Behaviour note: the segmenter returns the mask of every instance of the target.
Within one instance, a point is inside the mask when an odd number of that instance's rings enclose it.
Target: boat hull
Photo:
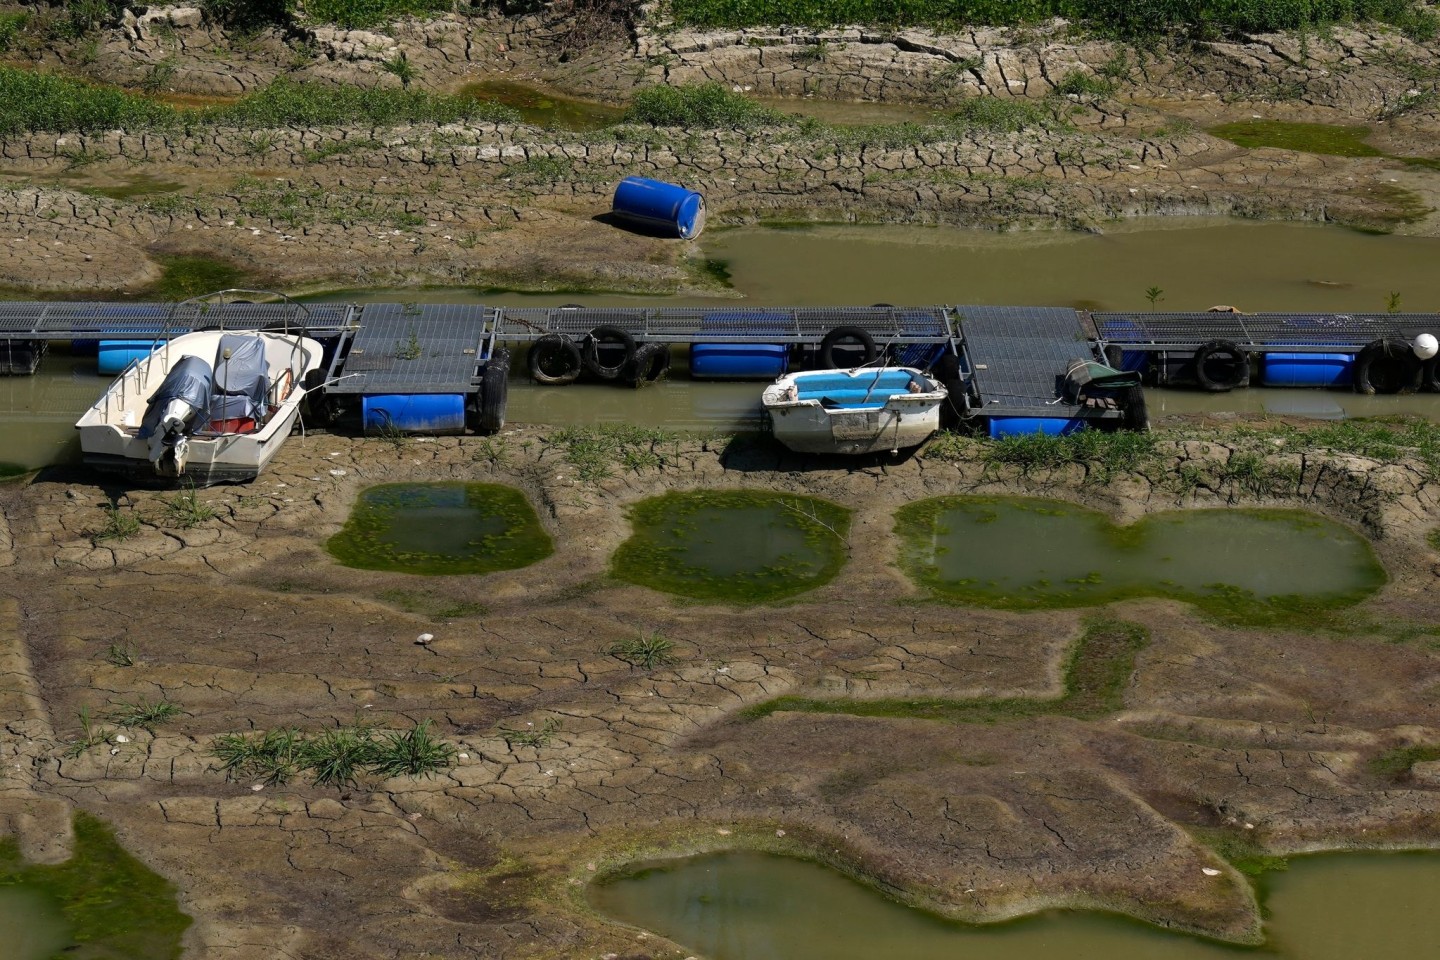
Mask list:
[[[774,436],[789,449],[803,453],[829,453],[851,455],[897,451],[914,447],[928,439],[940,427],[940,408],[947,395],[942,385],[909,368],[892,368],[883,372],[891,381],[879,392],[871,382],[877,371],[817,371],[787,375],[765,390],[762,401],[770,417]],[[900,384],[907,385],[912,380],[924,388],[915,393],[900,387],[903,392],[892,392]],[[843,398],[838,402],[830,402],[831,396],[816,397],[817,393]]]

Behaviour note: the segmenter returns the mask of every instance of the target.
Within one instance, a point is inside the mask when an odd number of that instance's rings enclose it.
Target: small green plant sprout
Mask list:
[[[298,774],[301,766],[300,754],[303,738],[298,729],[286,728],[249,734],[228,734],[217,737],[212,746],[212,752],[219,760],[228,780],[258,779],[268,785],[282,785]]]
[[[171,720],[182,713],[181,709],[174,703],[164,699],[153,702],[143,698],[133,702],[121,702],[106,716],[109,721],[121,727],[144,729],[153,735],[155,732],[154,728]]]
[[[165,520],[168,525],[182,529],[191,529],[217,516],[217,510],[207,501],[200,501],[194,488],[191,488],[165,500]]]
[[[1386,312],[1390,314],[1395,314],[1400,312],[1402,298],[1400,292],[1396,291],[1391,291],[1386,296]]]
[[[131,512],[122,512],[117,502],[110,502],[105,507],[106,521],[99,529],[90,533],[90,540],[96,545],[107,540],[126,540],[138,533],[141,526],[140,519]]]
[[[436,771],[452,765],[458,750],[452,745],[435,739],[430,730],[431,721],[427,719],[409,730],[385,732],[375,745],[370,767],[376,774],[387,779],[398,776],[430,776]]]
[[[526,727],[522,729],[500,728],[500,734],[512,747],[521,746],[536,748],[547,746],[561,726],[561,722],[555,717],[545,719],[538,728],[531,722],[527,722]]]
[[[1162,288],[1153,285],[1145,290],[1145,296],[1149,302],[1153,311],[1158,302],[1164,299],[1164,292]]]
[[[105,656],[106,661],[117,667],[132,667],[135,662],[135,651],[132,645],[125,643],[111,643]]]
[[[401,82],[403,88],[408,88],[416,75],[414,68],[410,63],[406,52],[402,51],[396,56],[382,62],[381,66],[387,72],[397,77]]]
[[[613,644],[607,649],[608,654],[641,669],[651,670],[674,662],[674,642],[657,631],[651,631]]]
[[[71,759],[77,758],[93,747],[106,743],[110,733],[99,728],[95,723],[88,707],[83,707],[79,710],[78,717],[81,728],[80,736],[69,744],[63,754],[64,758]]]
[[[397,358],[405,360],[417,360],[423,356],[423,346],[413,325],[410,330],[408,340],[404,343],[397,342],[395,349]]]

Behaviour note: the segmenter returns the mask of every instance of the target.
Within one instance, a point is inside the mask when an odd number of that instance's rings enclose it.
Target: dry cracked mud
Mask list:
[[[1272,853],[1345,847],[1434,846],[1440,839],[1440,785],[1420,777],[1380,778],[1367,760],[1397,745],[1440,742],[1440,657],[1423,626],[1437,621],[1430,533],[1440,521],[1439,489],[1418,466],[1316,452],[1274,454],[1280,480],[1262,496],[1223,477],[1234,448],[1221,442],[1165,441],[1166,456],[1144,473],[1106,479],[1077,468],[1034,472],[919,457],[882,465],[800,460],[760,442],[694,439],[657,442],[652,465],[586,482],[543,427],[499,436],[389,442],[316,434],[292,437],[268,473],[251,485],[196,492],[216,516],[182,530],[161,492],[101,486],[91,473],[54,471],[0,489],[0,831],[17,834],[31,859],[63,859],[69,811],[82,808],[108,820],[131,852],[179,886],[181,906],[197,920],[186,939],[187,958],[678,957],[673,945],[597,918],[582,901],[585,881],[633,858],[744,846],[787,850],[833,862],[904,898],[965,918],[988,921],[1051,905],[1101,906],[1174,927],[1246,942],[1257,938],[1261,918],[1248,880],[1214,851],[1216,838]],[[782,711],[755,718],[744,710],[786,694],[861,702],[881,698],[1058,698],[1067,660],[1097,611],[1008,612],[925,603],[895,567],[892,510],[913,498],[954,493],[1025,493],[1085,502],[1127,522],[1157,509],[1253,504],[1310,508],[1365,534],[1392,580],[1334,630],[1229,627],[1170,600],[1131,600],[1097,612],[1149,630],[1115,710],[1087,718],[1046,714],[980,723]],[[728,487],[826,496],[855,510],[850,561],[834,582],[779,606],[737,607],[686,602],[608,578],[608,556],[627,533],[625,505],[662,491]],[[555,555],[525,570],[438,579],[341,568],[323,550],[362,488],[375,483],[461,479],[510,483],[527,492],[556,543]],[[428,720],[462,755],[440,775],[329,786],[227,782],[210,748],[218,735],[273,728],[328,729],[361,719],[392,729]],[[82,710],[163,697],[185,711],[170,723],[67,756]],[[640,670],[606,652],[642,630],[673,638],[675,662]],[[111,504],[143,521],[135,537],[96,541]],[[1185,463],[1202,479],[1181,491],[1169,481]]]

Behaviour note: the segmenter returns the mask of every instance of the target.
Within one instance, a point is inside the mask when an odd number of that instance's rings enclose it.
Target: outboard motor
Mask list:
[[[202,429],[208,425],[212,380],[211,366],[204,359],[186,355],[173,366],[160,386],[150,398],[138,435],[149,440],[149,457],[158,475],[176,477],[183,474],[188,457],[188,436],[194,429]]]

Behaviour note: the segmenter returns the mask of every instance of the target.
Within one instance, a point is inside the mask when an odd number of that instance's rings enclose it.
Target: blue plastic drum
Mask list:
[[[700,235],[705,226],[705,204],[701,194],[680,186],[646,178],[632,176],[626,178],[617,186],[612,203],[612,214],[627,222],[666,236],[693,239]]]

